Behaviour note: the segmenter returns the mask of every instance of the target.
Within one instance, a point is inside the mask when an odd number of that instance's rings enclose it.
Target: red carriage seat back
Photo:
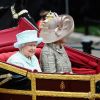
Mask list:
[[[0,54],[0,61],[6,62],[9,57],[15,53],[16,52],[7,52],[9,53],[4,53]]]
[[[13,46],[13,44],[16,40],[16,34],[18,34],[18,33],[23,31],[26,30],[34,30],[35,28],[35,26],[29,22],[26,18],[21,18],[19,21],[18,26],[12,28],[1,30],[0,31],[0,53],[2,53],[6,51],[10,52],[11,51],[15,51],[16,50]]]
[[[65,48],[67,53],[68,53],[68,55],[71,61],[72,65],[73,69],[72,67],[73,71],[74,72],[80,74],[93,74],[100,73],[100,59],[88,54],[84,53],[80,51],[66,46]]]

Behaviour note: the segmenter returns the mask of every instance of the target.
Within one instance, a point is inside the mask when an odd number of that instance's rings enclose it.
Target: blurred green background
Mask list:
[[[100,36],[100,25],[92,25],[90,26],[89,27],[89,33],[92,35],[96,36]],[[84,26],[76,26],[75,28],[75,32],[84,33],[85,31],[85,30]]]

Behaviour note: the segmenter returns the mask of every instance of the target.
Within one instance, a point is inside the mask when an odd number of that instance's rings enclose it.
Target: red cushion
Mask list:
[[[7,52],[9,53],[4,53],[0,54],[0,61],[6,62],[9,57],[16,52]]]
[[[96,74],[96,70],[92,69],[82,68],[72,68],[73,72],[77,74]]]
[[[72,66],[74,66],[76,68],[82,68],[91,69],[93,71],[94,70],[97,72],[96,73],[100,73],[100,59],[94,56],[87,54],[76,49],[71,48],[67,46],[65,46],[66,52],[67,52],[72,64]],[[85,73],[85,70],[84,72],[80,71],[82,72],[80,73]],[[91,72],[91,71],[89,72],[90,74]],[[94,72],[92,72],[94,73],[96,72]]]
[[[36,50],[35,54],[38,59],[40,58],[40,54],[42,50],[41,48],[36,48]]]
[[[13,45],[8,45],[10,46],[5,46],[0,48],[0,53],[5,53],[8,52],[6,53],[11,52],[18,51],[18,49],[13,47]]]

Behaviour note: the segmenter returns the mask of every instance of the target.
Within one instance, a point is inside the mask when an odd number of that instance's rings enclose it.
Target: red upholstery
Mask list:
[[[9,57],[15,53],[16,52],[7,52],[9,53],[4,53],[0,54],[0,61],[6,62]]]
[[[19,32],[18,27],[13,27],[15,28],[11,28],[3,30],[0,31],[0,47],[8,46],[12,44],[16,41],[16,34]]]
[[[40,58],[40,54],[42,50],[41,48],[36,48],[36,50],[35,54],[38,59]]]
[[[98,71],[100,73],[99,69],[100,71],[100,59],[95,58],[91,56],[91,57],[87,55],[83,54],[85,53],[79,52],[78,51],[68,47],[66,49],[71,61],[73,67],[72,68],[73,72],[77,74],[97,74]],[[4,62],[6,62],[6,61],[11,55],[15,53],[16,52],[7,52],[9,53],[4,53],[0,54],[0,60]],[[37,48],[36,51],[35,55],[36,55],[38,59],[39,59],[41,51],[41,48]],[[82,54],[83,56],[84,59],[82,59]],[[81,54],[81,58],[77,56],[80,56]],[[87,63],[86,61],[89,59],[89,60]],[[75,52],[76,54],[77,55],[74,54]]]
[[[77,68],[73,67],[73,69],[72,67],[73,73],[80,74],[96,74],[97,73],[96,70],[92,69],[82,68]]]
[[[65,47],[66,51],[67,52],[70,59],[72,63],[72,66],[75,66],[77,68],[82,68],[91,69],[96,71],[96,73],[100,73],[100,58],[95,57],[91,55],[87,54],[75,49],[69,47]]]
[[[0,48],[0,53],[13,52],[18,50],[18,49],[13,47],[13,45],[8,45],[10,46],[5,46]]]
[[[20,19],[18,25],[19,31],[21,32],[25,30],[31,30],[38,29],[24,17]]]

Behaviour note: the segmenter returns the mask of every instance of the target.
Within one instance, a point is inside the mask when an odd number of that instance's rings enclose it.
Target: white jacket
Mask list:
[[[41,68],[40,68],[38,60],[34,54],[31,59],[29,59],[22,54],[18,51],[19,52],[17,52],[10,57],[8,58],[7,63],[13,64],[23,68],[25,68],[33,71],[36,70],[39,72],[41,72]]]

